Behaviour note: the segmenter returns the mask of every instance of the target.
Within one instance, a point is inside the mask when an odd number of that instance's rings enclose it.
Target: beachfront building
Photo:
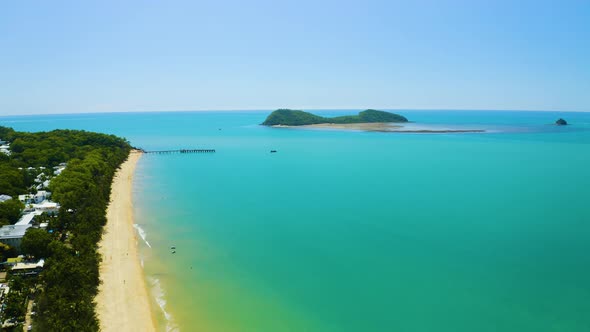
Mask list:
[[[27,229],[31,227],[31,224],[26,224],[24,225],[7,225],[0,228],[0,242],[8,245],[14,248],[18,251],[20,251],[20,245],[23,237]]]
[[[8,195],[2,194],[0,194],[0,203],[3,203],[4,202],[12,199],[12,197]]]
[[[35,276],[39,274],[43,270],[44,264],[44,259],[40,259],[35,262],[20,262],[15,264],[9,272],[14,275],[25,276]]]

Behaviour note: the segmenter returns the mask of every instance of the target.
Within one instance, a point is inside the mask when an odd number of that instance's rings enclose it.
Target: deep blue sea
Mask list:
[[[294,331],[497,332],[590,331],[590,113],[486,111],[397,111],[418,127],[487,129],[486,133],[452,134],[411,134],[259,127],[271,111],[123,113],[0,117],[0,124],[29,132],[65,128],[104,132],[126,137],[133,145],[148,150],[191,148],[216,148],[215,154],[144,155],[139,164],[134,187],[137,229],[144,241],[139,244],[146,276],[153,298],[153,306],[162,330],[201,331]],[[326,116],[356,113],[356,111],[321,111]],[[572,125],[560,127],[551,124],[562,116]],[[171,245],[177,246],[176,255],[170,252]]]

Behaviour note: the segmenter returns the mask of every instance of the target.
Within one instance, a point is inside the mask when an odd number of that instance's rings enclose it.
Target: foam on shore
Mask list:
[[[137,224],[133,224],[133,226],[137,231],[141,238],[148,247],[151,248],[151,246],[149,242],[147,240],[147,236],[145,230],[140,226]]]
[[[156,302],[160,309],[166,320],[166,332],[174,332],[179,331],[178,326],[174,322],[171,314],[166,311],[166,306],[167,302],[165,299],[165,293],[161,285],[160,280],[156,277],[148,277],[148,282],[149,280],[151,290]]]

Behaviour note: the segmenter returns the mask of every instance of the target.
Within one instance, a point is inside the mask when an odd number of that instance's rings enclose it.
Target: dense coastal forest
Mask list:
[[[282,125],[289,126],[296,126],[318,124],[328,123],[335,124],[364,123],[381,123],[404,122],[408,122],[407,118],[400,115],[388,112],[369,109],[361,112],[357,115],[342,116],[327,118],[299,110],[279,109],[270,114],[262,124],[266,126]]]
[[[24,314],[24,298],[10,298],[11,295],[24,297],[34,290],[37,301],[35,331],[99,331],[99,326],[95,311],[94,298],[98,290],[100,256],[96,249],[102,234],[102,229],[106,222],[106,210],[109,200],[112,179],[117,169],[130,153],[131,147],[128,141],[116,136],[75,130],[57,130],[49,132],[32,133],[18,132],[0,125],[0,139],[10,142],[11,155],[0,154],[0,193],[14,197],[34,191],[34,178],[38,175],[32,169],[41,169],[51,175],[54,165],[68,163],[62,173],[51,180],[49,189],[53,194],[52,199],[60,204],[60,210],[56,217],[47,218],[49,224],[46,230],[29,228],[22,241],[23,254],[45,259],[44,271],[34,281],[15,278],[9,281],[12,287],[7,303],[10,309],[4,313],[18,318]],[[0,222],[6,224],[14,222],[23,206],[14,198],[0,204]]]

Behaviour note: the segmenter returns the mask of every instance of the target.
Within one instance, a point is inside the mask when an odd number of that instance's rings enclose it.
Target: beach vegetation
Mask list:
[[[33,256],[37,258],[44,258],[49,256],[49,244],[52,240],[52,235],[45,230],[38,228],[29,228],[22,239],[21,244],[21,249],[23,253]]]
[[[98,292],[100,255],[97,250],[103,227],[106,222],[106,211],[109,200],[112,180],[117,169],[127,157],[131,149],[129,142],[116,136],[77,130],[56,130],[48,132],[32,133],[18,132],[0,125],[0,138],[9,141],[12,153],[9,157],[0,160],[0,193],[13,196],[30,192],[39,171],[30,171],[28,167],[37,168],[44,167],[51,173],[53,168],[63,163],[68,164],[59,176],[52,178],[49,189],[53,194],[52,199],[61,205],[57,218],[51,216],[49,226],[50,234],[40,229],[29,229],[23,239],[22,248],[25,253],[38,257],[46,258],[44,268],[37,280],[40,291],[37,295],[37,315],[35,321],[36,331],[99,331],[99,326],[95,311],[94,298]],[[25,307],[24,301],[12,299],[13,309],[4,315],[19,320]],[[5,220],[11,222],[15,219],[16,203],[10,203],[9,213],[5,213]]]

